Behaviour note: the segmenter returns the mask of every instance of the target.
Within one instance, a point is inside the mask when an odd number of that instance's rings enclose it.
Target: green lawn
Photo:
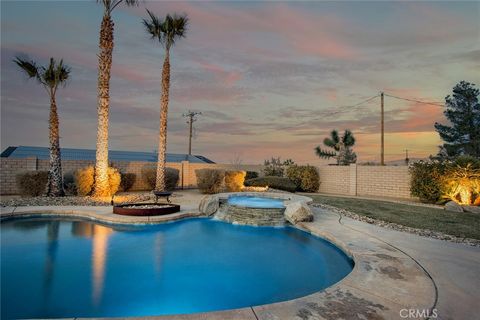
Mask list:
[[[480,215],[471,213],[458,213],[446,211],[442,209],[380,201],[352,198],[335,197],[315,195],[308,195],[318,203],[322,203],[351,211],[357,214],[384,221],[415,228],[426,229],[460,237],[464,237],[476,239],[480,239]]]

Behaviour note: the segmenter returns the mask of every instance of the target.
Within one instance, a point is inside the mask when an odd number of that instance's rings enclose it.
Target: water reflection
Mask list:
[[[114,231],[112,228],[81,221],[76,221],[72,223],[72,235],[90,238],[92,239],[92,281],[93,285],[92,298],[94,305],[100,305],[104,285],[105,271],[105,266],[107,258],[108,241],[110,236]]]
[[[58,248],[58,241],[60,226],[60,221],[54,221],[47,222],[47,248],[46,246],[47,251],[44,270],[44,281],[43,288],[44,292],[43,297],[45,301],[48,301],[51,293],[51,290],[54,277],[54,265],[57,252]]]
[[[161,267],[162,261],[162,254],[163,240],[163,235],[159,232],[155,237],[153,249],[154,249],[154,252],[153,257],[154,255],[155,275],[158,277],[160,274]]]

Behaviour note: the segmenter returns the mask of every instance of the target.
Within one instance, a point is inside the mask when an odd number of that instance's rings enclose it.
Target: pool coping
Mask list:
[[[436,287],[428,272],[411,257],[392,245],[342,224],[341,217],[333,213],[320,209],[315,209],[315,221],[299,223],[295,227],[331,242],[338,247],[354,260],[354,268],[345,278],[324,290],[302,297],[291,300],[269,304],[222,311],[188,314],[141,317],[132,317],[167,320],[189,319],[266,319],[319,319],[348,318],[348,315],[361,315],[366,318],[383,319],[399,318],[400,312],[405,309],[427,310],[428,315],[435,306],[437,298]],[[140,225],[164,223],[205,216],[199,212],[191,209],[163,216],[151,217],[137,217],[114,215],[111,207],[85,206],[40,206],[36,207],[1,207],[0,212],[0,222],[16,218],[24,218],[48,216],[77,218],[109,224]]]

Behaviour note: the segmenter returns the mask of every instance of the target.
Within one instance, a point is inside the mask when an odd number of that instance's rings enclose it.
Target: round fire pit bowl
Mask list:
[[[180,211],[180,205],[169,203],[128,203],[130,204],[114,205],[113,209],[113,213],[115,214],[133,216],[150,216],[163,215],[175,213]]]

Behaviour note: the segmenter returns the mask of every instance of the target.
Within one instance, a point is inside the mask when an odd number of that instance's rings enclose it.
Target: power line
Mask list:
[[[397,99],[413,102],[430,105],[436,105],[434,106],[444,107],[444,104],[440,102],[431,102],[416,100],[416,99],[400,97],[392,95],[386,93],[383,95]]]

